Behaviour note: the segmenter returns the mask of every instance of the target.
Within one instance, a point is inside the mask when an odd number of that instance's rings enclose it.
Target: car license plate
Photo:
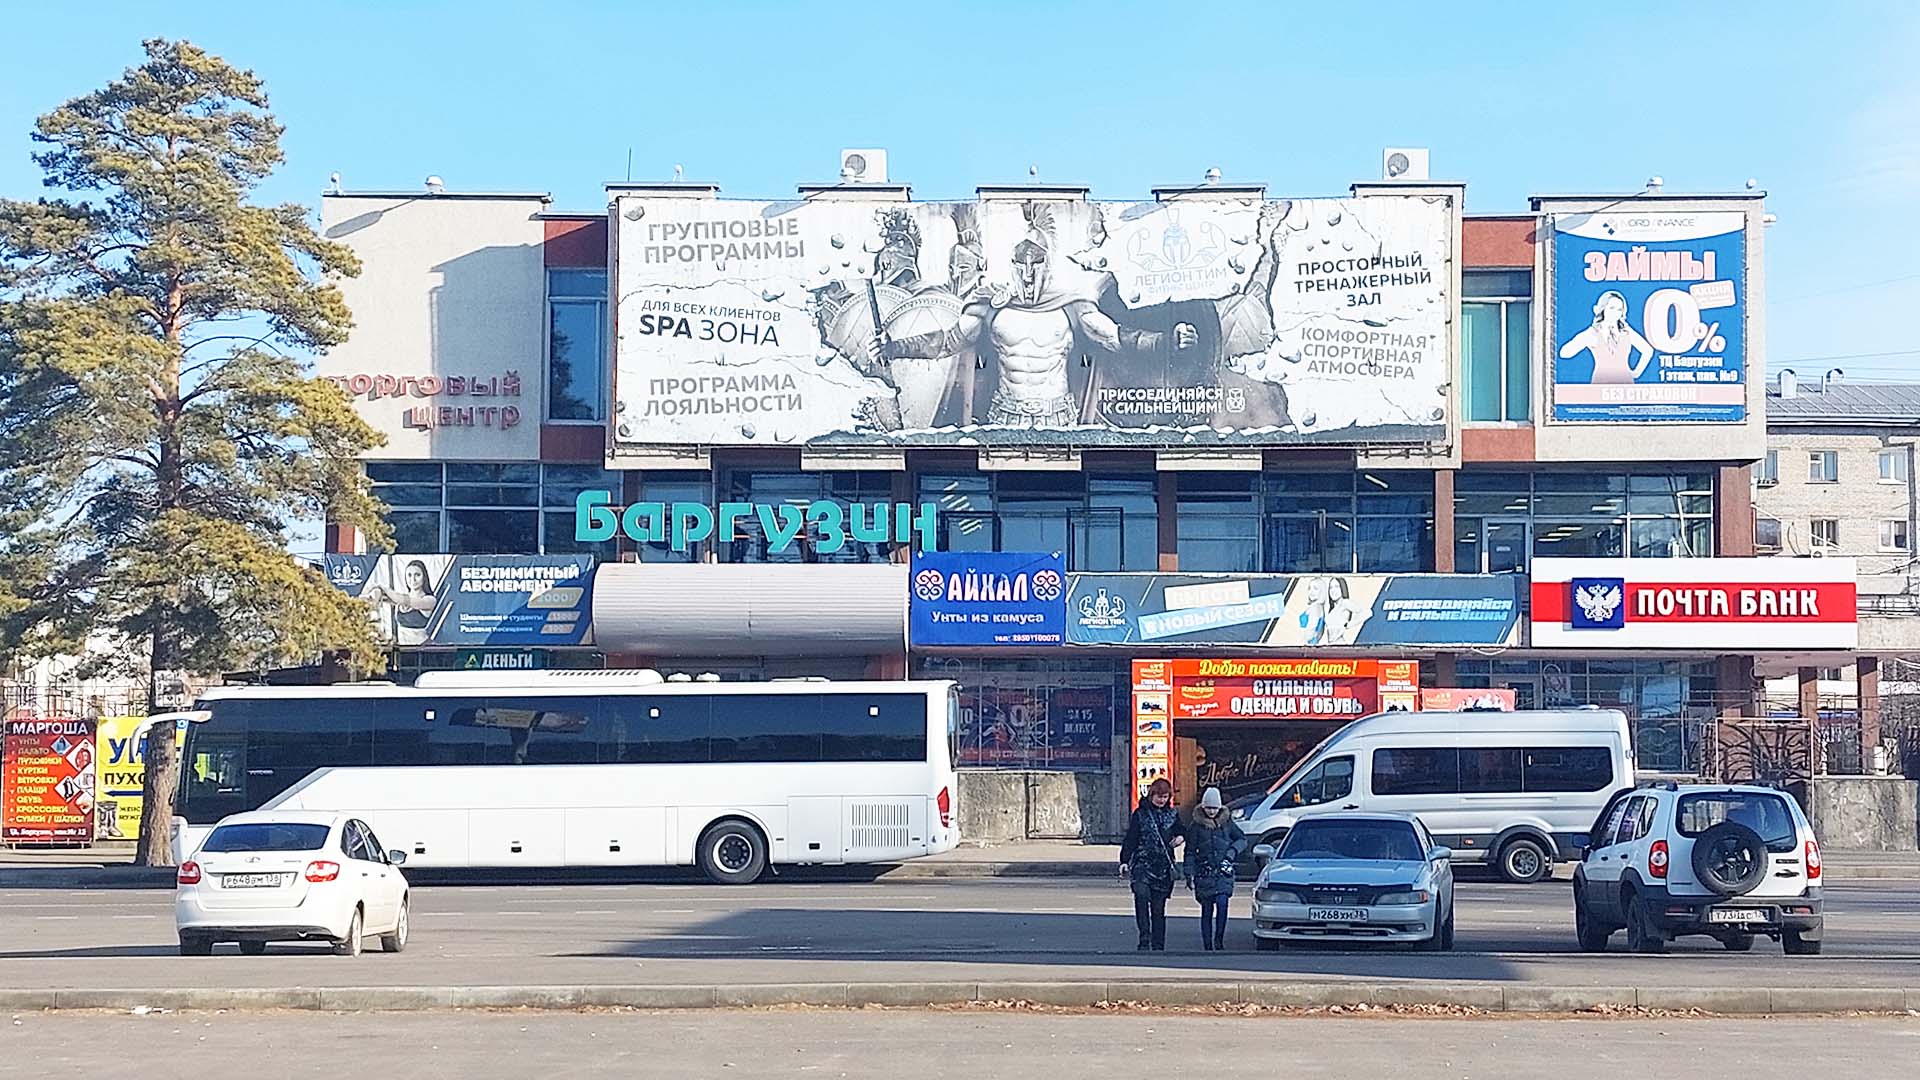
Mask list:
[[[1369,920],[1369,913],[1363,908],[1309,908],[1308,917],[1310,921],[1339,923],[1346,922],[1365,922]]]
[[[279,887],[283,876],[277,873],[251,873],[249,874],[227,874],[222,876],[222,887],[230,889],[243,888],[258,888]]]
[[[1708,923],[1731,924],[1767,923],[1773,921],[1771,909],[1761,908],[1722,908],[1709,910],[1707,919]]]

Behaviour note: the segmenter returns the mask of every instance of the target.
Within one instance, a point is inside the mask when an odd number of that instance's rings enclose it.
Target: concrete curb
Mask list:
[[[1251,1005],[1311,1009],[1467,1007],[1494,1014],[1606,1013],[1635,1008],[1720,1015],[1774,1015],[1857,1012],[1898,1013],[1920,1010],[1920,988],[1684,988],[1560,987],[1487,983],[1293,983],[1267,982],[1087,981],[1077,982],[824,983],[705,986],[559,986],[174,989],[0,989],[0,1011],[134,1010],[241,1011],[277,1009],[338,1012],[470,1009],[572,1010],[596,1006],[660,1010],[789,1006],[919,1008],[980,1003],[1018,1002],[1067,1007],[1088,1007],[1117,1004],[1176,1008]]]
[[[1106,860],[1000,861],[946,862],[929,860],[872,868],[812,868],[793,880],[805,883],[841,880],[871,881],[1033,879],[1114,879],[1117,864]],[[122,865],[32,866],[0,864],[0,888],[43,889],[120,889],[171,888],[175,882],[173,869]],[[1830,885],[1920,879],[1920,862],[1837,867],[1830,858],[1827,864]],[[486,875],[477,871],[458,871],[458,880],[443,880],[438,876],[446,871],[422,870],[423,885],[477,883]],[[587,885],[603,883],[597,878],[568,883]]]
[[[853,871],[834,873],[832,868],[815,869],[795,880],[804,883],[838,880],[870,881],[949,880],[982,880],[1012,878],[1049,879],[1114,879],[1117,864],[1060,861],[1034,862],[906,863],[863,874]],[[58,866],[40,867],[0,866],[0,889],[136,889],[173,888],[176,872],[171,868],[120,866]],[[443,880],[431,869],[421,871],[423,885],[455,884],[480,881],[479,872],[465,872],[458,881]],[[587,885],[604,883],[597,879],[565,883]]]
[[[0,888],[41,889],[118,889],[173,888],[177,871],[170,867],[115,866],[66,866],[54,867],[0,866]]]

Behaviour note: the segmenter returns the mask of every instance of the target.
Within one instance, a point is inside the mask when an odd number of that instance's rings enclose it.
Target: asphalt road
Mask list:
[[[142,1080],[253,1080],[268,1060],[277,1076],[360,1076],[519,1080],[524,1077],[734,1077],[963,1078],[1044,1076],[1058,1080],[1144,1076],[1275,1075],[1294,1080],[1371,1076],[1617,1078],[1623,1076],[1683,1076],[1695,1080],[1804,1080],[1810,1073],[1859,1080],[1908,1077],[1920,1048],[1920,1023],[1909,1019],[1809,1020],[1430,1020],[991,1013],[795,1011],[750,1013],[154,1015],[33,1014],[0,1022],[0,1078],[101,1077],[126,1073],[130,1055],[138,1055]]]
[[[1245,888],[1235,899],[1229,953],[1205,953],[1198,949],[1197,907],[1183,892],[1170,904],[1169,953],[1136,954],[1130,895],[1117,881],[925,881],[777,884],[735,888],[690,884],[417,887],[413,892],[414,940],[405,954],[336,958],[313,946],[279,945],[265,957],[242,957],[228,945],[210,959],[177,956],[169,891],[0,890],[0,988],[49,988],[760,984],[832,982],[1041,981],[1085,979],[1492,980],[1568,986],[1920,986],[1920,883],[1884,882],[1830,887],[1826,956],[1789,959],[1763,938],[1748,955],[1727,954],[1711,939],[1684,939],[1663,957],[1627,955],[1620,934],[1607,955],[1582,955],[1573,940],[1567,885],[1460,884],[1458,894],[1458,950],[1451,955],[1388,950],[1253,952]]]

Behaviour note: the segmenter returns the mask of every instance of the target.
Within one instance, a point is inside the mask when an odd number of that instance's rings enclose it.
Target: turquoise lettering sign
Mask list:
[[[609,491],[582,491],[575,502],[576,541],[598,543],[623,535],[637,543],[666,543],[676,552],[713,537],[734,538],[742,522],[757,522],[766,538],[769,553],[785,552],[804,531],[816,539],[818,553],[836,553],[848,542],[916,544],[921,551],[936,549],[938,504],[843,502],[822,500],[805,503],[720,503],[717,510],[702,503],[640,502],[618,509]]]

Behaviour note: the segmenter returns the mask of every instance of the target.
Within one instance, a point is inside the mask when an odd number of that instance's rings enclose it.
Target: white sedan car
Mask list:
[[[404,853],[384,851],[368,825],[352,816],[319,812],[263,811],[229,816],[218,823],[195,854],[178,867],[175,913],[181,955],[209,955],[216,941],[236,941],[244,954],[259,955],[270,941],[327,941],[338,955],[359,955],[365,935],[378,934],[384,951],[399,952],[406,946],[409,930],[408,883],[399,869]]]
[[[1256,858],[1267,858],[1254,891],[1254,930],[1257,948],[1270,951],[1285,943],[1327,942],[1412,943],[1429,950],[1451,950],[1454,942],[1454,900],[1450,850],[1435,844],[1423,824],[1408,814],[1338,813],[1304,819],[1294,826],[1278,853],[1265,845],[1256,848]]]

